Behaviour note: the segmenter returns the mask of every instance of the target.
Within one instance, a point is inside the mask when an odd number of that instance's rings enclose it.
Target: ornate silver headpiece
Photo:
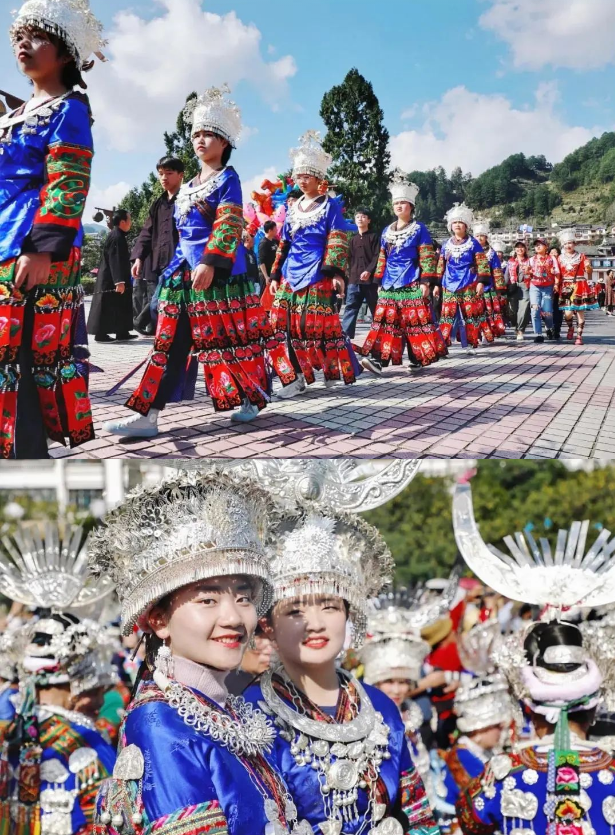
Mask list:
[[[371,602],[368,620],[366,641],[360,653],[360,658],[364,666],[364,680],[369,684],[376,684],[393,676],[417,682],[421,676],[423,663],[430,650],[429,644],[420,638],[420,627],[416,626],[411,608],[413,599],[401,590],[381,595]]]
[[[406,201],[410,203],[414,206],[419,192],[419,186],[414,183],[408,181],[407,174],[397,167],[393,173],[390,189],[392,203],[399,201]]]
[[[508,598],[557,610],[577,606],[592,607],[615,602],[615,537],[610,541],[610,530],[602,530],[589,550],[585,552],[589,522],[573,522],[569,531],[559,530],[554,554],[547,539],[542,537],[538,544],[528,531],[503,538],[512,555],[506,554],[483,541],[474,518],[470,484],[459,484],[455,491],[453,503],[453,524],[458,547],[470,569],[487,585]]]
[[[17,675],[17,669],[18,651],[16,645],[17,636],[14,632],[8,631],[0,635],[0,677],[6,681],[12,681]]]
[[[468,631],[459,635],[458,644],[458,652],[464,668],[478,675],[484,675],[494,672],[496,666],[493,657],[493,650],[501,636],[501,630],[499,622],[495,619],[477,623]]]
[[[71,669],[71,695],[77,696],[83,693],[100,687],[109,688],[115,686],[120,679],[116,668],[112,661],[117,643],[111,631],[99,624],[95,624],[96,639],[96,646],[75,663]]]
[[[1,541],[0,572],[0,592],[14,601],[28,605],[60,611],[73,607],[90,605],[112,592],[113,584],[109,577],[94,578],[89,574],[87,560],[86,536],[82,528],[68,526],[60,527],[48,521],[43,527],[35,523],[21,523],[13,536],[4,536]]]
[[[33,621],[26,628],[27,642],[20,663],[26,676],[34,676],[38,683],[53,684],[73,683],[78,678],[80,667],[87,655],[97,647],[102,626],[97,622],[86,619],[74,623],[67,621],[65,617],[59,619],[51,617]]]
[[[449,232],[452,231],[452,222],[461,221],[466,225],[468,232],[472,229],[474,218],[472,209],[465,205],[465,203],[457,203],[445,214],[445,219]]]
[[[390,580],[394,564],[388,547],[376,528],[370,525],[359,516],[343,513],[326,513],[307,512],[296,519],[288,517],[280,523],[275,539],[273,560],[271,565],[275,602],[304,596],[328,594],[345,599],[350,607],[350,615],[355,631],[355,645],[365,636],[367,602]]]
[[[574,228],[568,228],[560,230],[558,236],[560,243],[564,244],[571,241],[573,242],[576,241],[576,233]]]
[[[227,461],[223,468],[235,470],[247,478],[255,480],[289,507],[298,507],[318,510],[323,507],[334,507],[338,510],[349,512],[364,512],[380,506],[398,495],[414,478],[421,466],[421,461],[416,459],[363,462],[347,458],[332,459],[257,459],[247,462]],[[205,471],[212,466],[222,466],[220,462],[204,459],[195,463],[192,459],[178,459],[166,465],[180,469]]]
[[[298,148],[291,149],[289,153],[293,166],[293,180],[301,174],[306,174],[314,176],[322,180],[326,179],[327,171],[332,162],[332,156],[326,152],[322,146],[321,136],[318,131],[308,130],[299,139],[300,144]]]
[[[25,27],[35,27],[62,39],[68,48],[78,67],[82,69],[93,53],[101,60],[105,60],[101,52],[106,42],[102,38],[102,24],[94,15],[90,8],[88,0],[27,0],[18,12],[10,30],[11,40],[13,40],[17,31]]]
[[[122,608],[123,633],[128,635],[138,620],[146,628],[143,617],[157,601],[182,586],[211,577],[241,574],[261,580],[258,604],[260,615],[267,611],[271,600],[270,570],[266,547],[271,521],[276,519],[277,510],[269,494],[256,484],[233,471],[214,467],[203,473],[184,473],[149,489],[141,487],[128,496],[125,502],[107,515],[102,526],[91,535],[90,562],[92,570],[99,577],[110,576],[116,584]]]
[[[460,686],[456,692],[454,703],[458,729],[463,733],[469,733],[512,721],[513,707],[508,685],[504,677],[494,673],[494,675],[474,678]]]
[[[205,93],[189,101],[184,108],[184,116],[191,123],[191,135],[198,131],[209,131],[225,138],[234,149],[242,131],[241,111],[235,102],[225,97],[230,94],[231,90],[225,83],[221,88],[213,87],[208,88]]]

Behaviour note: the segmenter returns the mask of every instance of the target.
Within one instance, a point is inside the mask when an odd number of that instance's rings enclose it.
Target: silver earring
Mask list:
[[[168,678],[173,678],[173,659],[170,647],[163,643],[157,651],[155,662],[155,668]]]

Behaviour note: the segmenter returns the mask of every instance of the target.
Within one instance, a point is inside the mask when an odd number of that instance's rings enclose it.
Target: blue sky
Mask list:
[[[321,127],[318,112],[322,94],[355,66],[372,82],[385,114],[394,162],[407,170],[430,168],[440,163],[449,171],[457,164],[476,174],[513,152],[543,153],[554,162],[592,136],[615,127],[615,2],[606,0],[480,0],[389,0],[385,3],[318,0],[280,4],[242,0],[158,0],[151,2],[120,0],[91,0],[95,13],[103,20],[110,42],[106,52],[110,62],[98,66],[87,76],[96,120],[96,150],[92,202],[116,203],[128,186],[141,183],[162,151],[162,131],[171,128],[187,93],[229,80],[248,130],[232,161],[248,187],[288,165],[288,150],[306,128]],[[7,44],[0,57],[1,86],[25,98],[29,86],[17,71]]]

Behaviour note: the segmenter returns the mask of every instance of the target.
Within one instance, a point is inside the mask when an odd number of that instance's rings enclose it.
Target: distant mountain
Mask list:
[[[95,223],[87,223],[82,225],[86,234],[105,234],[108,232],[108,228],[104,225]]]
[[[429,223],[441,223],[446,212],[455,202],[463,200],[481,216],[490,217],[497,223],[513,223],[517,221],[530,221],[537,225],[552,220],[565,224],[615,221],[615,132],[607,132],[566,156],[559,164],[551,165],[543,155],[526,157],[523,153],[511,155],[500,164],[489,169],[476,178],[457,167],[449,177],[442,167],[427,172],[413,171],[408,177],[421,187],[416,210],[422,221]]]

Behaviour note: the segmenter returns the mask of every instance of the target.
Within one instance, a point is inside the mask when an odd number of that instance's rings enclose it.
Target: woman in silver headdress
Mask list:
[[[89,60],[93,53],[100,56],[102,27],[90,10],[87,0],[27,0],[18,13],[9,32],[19,69],[33,83],[33,97],[15,110],[0,116],[0,359],[0,458],[48,458],[47,439],[76,446],[94,437],[88,390],[87,339],[83,317],[83,295],[80,283],[80,252],[83,240],[81,220],[89,187],[93,151],[90,108],[87,97],[73,88],[86,86],[81,73],[92,66]]]
[[[382,692],[369,685],[364,685],[336,666],[336,660],[346,645],[347,634],[353,633],[355,645],[361,645],[366,630],[366,600],[380,591],[392,568],[391,554],[377,530],[355,515],[317,511],[289,519],[279,526],[273,568],[275,604],[263,627],[273,641],[281,662],[277,668],[264,674],[260,683],[246,691],[246,698],[267,710],[279,727],[272,758],[286,780],[301,817],[306,818],[314,830],[329,834],[369,832],[390,835],[409,833],[425,835],[437,832],[421,780],[411,760],[398,707]]]
[[[91,564],[101,576],[111,575],[117,584],[122,610],[122,630],[128,635],[137,623],[145,633],[146,657],[120,733],[119,755],[113,778],[100,790],[96,832],[114,835],[190,835],[207,832],[223,835],[310,835],[312,830],[297,823],[297,810],[284,783],[265,758],[276,735],[272,724],[262,712],[228,693],[224,682],[229,671],[238,667],[259,618],[267,610],[272,596],[265,545],[275,508],[266,492],[239,474],[213,468],[205,475],[184,475],[149,490],[138,490],[106,518],[104,526],[92,536]]]

